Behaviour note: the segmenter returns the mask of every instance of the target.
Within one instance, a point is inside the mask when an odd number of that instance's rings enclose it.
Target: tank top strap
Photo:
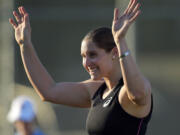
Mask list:
[[[124,83],[123,80],[123,79],[122,77],[119,81],[119,82],[115,88],[114,88],[113,92],[113,96],[115,96],[120,90]]]
[[[92,100],[96,99],[98,95],[99,96],[100,96],[102,92],[103,92],[106,87],[105,81],[98,89],[94,94],[92,98]]]

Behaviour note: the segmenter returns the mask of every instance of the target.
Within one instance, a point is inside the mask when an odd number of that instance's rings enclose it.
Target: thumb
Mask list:
[[[113,21],[117,21],[118,19],[119,14],[119,10],[120,9],[116,8],[114,10],[114,16]]]

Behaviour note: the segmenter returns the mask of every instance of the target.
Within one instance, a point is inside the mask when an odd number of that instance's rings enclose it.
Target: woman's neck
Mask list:
[[[116,75],[115,75],[111,77],[104,77],[104,80],[108,89],[108,90],[112,90],[118,83],[120,79],[121,78],[122,78],[121,72],[116,72]]]

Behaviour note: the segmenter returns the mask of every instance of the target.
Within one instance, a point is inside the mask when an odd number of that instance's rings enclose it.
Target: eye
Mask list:
[[[94,52],[90,52],[89,55],[90,58],[95,58],[97,55],[98,54]]]

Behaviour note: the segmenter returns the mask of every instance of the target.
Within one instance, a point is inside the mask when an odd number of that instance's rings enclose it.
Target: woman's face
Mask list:
[[[112,71],[112,54],[111,52],[107,53],[104,49],[99,48],[91,41],[87,40],[83,40],[81,47],[81,51],[82,61],[84,67],[90,75],[92,80],[99,80],[103,78],[104,77],[108,77]]]

